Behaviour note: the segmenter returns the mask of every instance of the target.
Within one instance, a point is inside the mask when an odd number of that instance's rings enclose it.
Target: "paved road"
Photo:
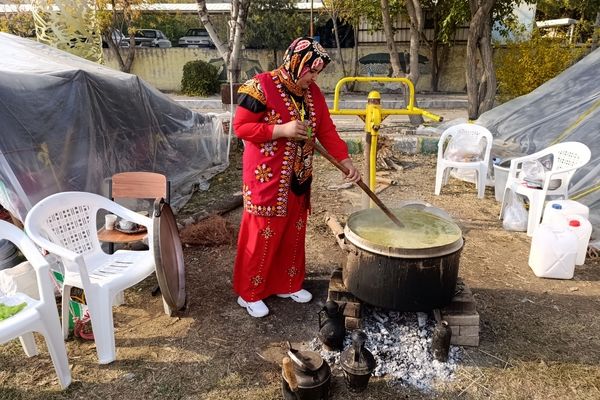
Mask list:
[[[449,121],[458,118],[467,118],[467,103],[466,94],[418,94],[417,99],[419,107],[444,117],[444,121]],[[192,97],[170,94],[172,98],[181,104],[200,112],[213,112],[220,113],[226,111],[219,96],[201,97]],[[340,132],[350,135],[363,133],[364,123],[358,116],[334,115],[333,119]],[[339,109],[364,109],[366,102],[366,95],[346,95],[340,96]],[[394,115],[386,118],[383,122],[383,129],[396,130],[400,133],[411,127],[407,116],[398,116]],[[382,94],[383,108],[398,108],[403,107],[403,103],[398,96],[387,94]],[[330,106],[333,107],[333,95],[329,93],[326,97]]]

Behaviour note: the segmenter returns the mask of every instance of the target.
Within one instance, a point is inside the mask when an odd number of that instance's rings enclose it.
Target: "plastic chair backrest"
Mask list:
[[[470,140],[474,143],[480,143],[485,138],[486,143],[483,152],[483,158],[481,161],[487,165],[490,155],[493,139],[491,132],[486,128],[479,125],[468,123],[461,123],[453,126],[445,130],[440,137],[438,144],[438,160],[442,160],[444,155],[445,147],[446,142],[454,137],[465,136],[470,137]]]
[[[101,251],[97,237],[96,216],[98,208],[92,199],[84,195],[72,195],[70,196],[49,196],[38,203],[41,207],[33,207],[30,213],[35,212],[35,218],[31,218],[32,223],[45,235],[48,240],[78,254],[84,255]]]
[[[11,242],[17,246],[23,255],[30,263],[34,269],[36,274],[39,297],[39,301],[49,304],[55,304],[54,291],[50,279],[50,273],[48,264],[35,245],[21,229],[6,221],[0,220],[0,239],[5,239]]]
[[[578,168],[586,164],[591,159],[591,152],[587,145],[579,142],[565,142],[551,146],[547,150],[551,151],[554,157],[552,168],[552,171],[564,170]]]
[[[123,198],[136,199],[149,199],[164,198],[167,203],[170,203],[170,181],[167,180],[166,176],[158,173],[150,172],[124,172],[113,175],[109,185],[109,197],[112,199]]]

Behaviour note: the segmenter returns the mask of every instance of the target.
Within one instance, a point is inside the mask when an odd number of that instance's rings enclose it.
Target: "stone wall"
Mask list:
[[[135,74],[162,91],[180,91],[183,67],[186,62],[200,59],[204,61],[211,62],[218,66],[222,65],[218,52],[214,49],[196,48],[170,48],[166,49],[152,48],[137,48],[131,73]],[[464,62],[466,51],[465,46],[454,46],[442,67],[438,90],[452,92],[464,92],[466,88]],[[246,49],[241,51],[241,57],[245,60],[242,65],[243,81],[247,75],[252,76],[257,70],[268,70],[274,66],[273,52],[269,50]],[[320,87],[326,92],[333,92],[336,84],[344,75],[342,69],[341,63],[333,61],[320,76],[318,82]],[[387,76],[390,70],[389,64],[361,64],[358,76]],[[431,69],[429,60],[420,64],[421,70],[421,77],[417,86],[417,91],[430,91]],[[385,46],[360,46],[359,51],[359,58],[368,55],[383,54],[387,53]],[[110,49],[104,49],[104,59],[106,65],[116,69],[118,65],[115,55]],[[353,49],[342,49],[342,55],[347,65],[351,64]],[[336,49],[327,49],[334,61],[340,59]],[[422,56],[430,57],[426,49],[422,49]],[[360,89],[367,91],[371,88],[364,84]],[[277,57],[281,58],[283,52],[279,52]],[[399,47],[399,51],[409,51]],[[347,71],[348,76],[352,76],[351,71]],[[121,49],[125,53],[130,49]]]

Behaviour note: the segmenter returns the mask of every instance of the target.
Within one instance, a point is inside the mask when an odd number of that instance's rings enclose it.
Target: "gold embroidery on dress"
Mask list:
[[[238,94],[246,94],[258,101],[265,106],[266,103],[266,99],[263,91],[259,81],[256,77],[245,82],[238,90]]]

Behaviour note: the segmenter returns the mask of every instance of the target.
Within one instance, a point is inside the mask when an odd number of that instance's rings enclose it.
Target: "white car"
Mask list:
[[[214,48],[215,46],[206,29],[200,28],[193,28],[188,30],[184,36],[179,39],[178,43],[180,47],[205,47]]]
[[[155,29],[138,29],[135,33],[135,43],[137,47],[150,47],[169,48],[171,47],[171,43],[163,32],[159,30]]]
[[[112,39],[115,44],[120,47],[129,47],[129,37],[125,36],[119,29],[111,29],[112,33]],[[102,42],[102,47],[107,48],[109,47],[107,41],[106,43],[105,39],[103,35]]]

